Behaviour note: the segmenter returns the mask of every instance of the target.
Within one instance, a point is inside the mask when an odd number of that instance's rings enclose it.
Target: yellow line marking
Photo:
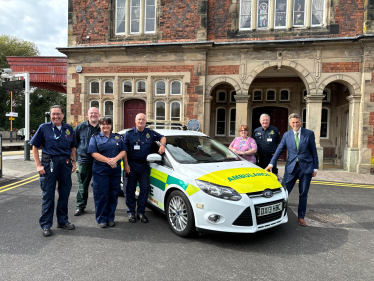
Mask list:
[[[26,182],[24,184],[27,182],[24,181],[27,181],[33,179],[33,181],[39,179],[39,175],[35,175],[35,176],[30,177],[23,180],[19,181],[3,186],[0,187],[0,190],[5,188],[8,187],[22,183],[22,182]]]
[[[12,187],[2,190],[0,192],[1,193],[15,188],[26,184],[37,180],[40,178],[34,178],[36,179],[32,179],[28,181]]]
[[[374,185],[366,185],[360,184],[344,183],[336,182],[318,181],[311,181],[311,184],[317,184],[326,185],[339,186],[352,187],[361,188],[365,188],[374,189]]]

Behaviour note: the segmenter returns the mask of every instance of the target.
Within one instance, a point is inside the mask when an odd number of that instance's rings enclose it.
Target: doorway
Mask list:
[[[132,100],[129,100],[124,103],[124,129],[126,129],[131,128],[135,126],[135,118],[138,113],[142,113],[146,114],[146,105],[145,101],[136,99]]]

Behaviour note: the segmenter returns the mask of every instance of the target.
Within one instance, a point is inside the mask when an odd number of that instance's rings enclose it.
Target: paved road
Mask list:
[[[289,223],[254,234],[243,235],[223,234],[205,234],[193,239],[180,238],[171,232],[164,216],[156,212],[147,209],[150,224],[131,224],[125,219],[126,207],[121,197],[116,214],[116,228],[99,229],[94,218],[94,206],[91,193],[86,215],[78,217],[73,216],[77,186],[76,175],[73,175],[73,187],[69,206],[70,221],[76,225],[76,230],[70,231],[52,228],[54,236],[43,238],[37,221],[40,213],[41,194],[36,173],[30,172],[19,178],[12,178],[0,180],[0,280],[197,280],[374,280],[374,189],[349,186],[322,185],[314,184],[310,191],[307,221],[310,226],[303,228],[297,224],[295,212],[297,207],[297,193],[293,192],[290,197]]]

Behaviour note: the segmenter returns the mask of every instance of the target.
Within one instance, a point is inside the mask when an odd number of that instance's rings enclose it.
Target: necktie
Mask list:
[[[298,135],[299,135],[298,131],[295,135],[295,140],[297,151],[299,148],[299,140]]]

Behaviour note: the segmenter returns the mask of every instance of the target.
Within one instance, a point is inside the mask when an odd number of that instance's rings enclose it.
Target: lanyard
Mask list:
[[[136,129],[137,131],[137,142],[136,140],[137,143],[140,142],[141,138],[144,134],[145,132],[145,128],[143,131],[141,135],[140,136],[139,138],[138,133],[139,133],[138,129]]]
[[[61,137],[62,133],[62,127],[61,129],[60,136],[56,137],[55,131],[55,127],[54,129],[53,127],[54,139],[57,140]]]
[[[247,141],[248,137],[248,135],[245,140],[242,142],[242,140],[240,140],[240,146],[239,150],[241,151],[241,148],[243,144]]]

